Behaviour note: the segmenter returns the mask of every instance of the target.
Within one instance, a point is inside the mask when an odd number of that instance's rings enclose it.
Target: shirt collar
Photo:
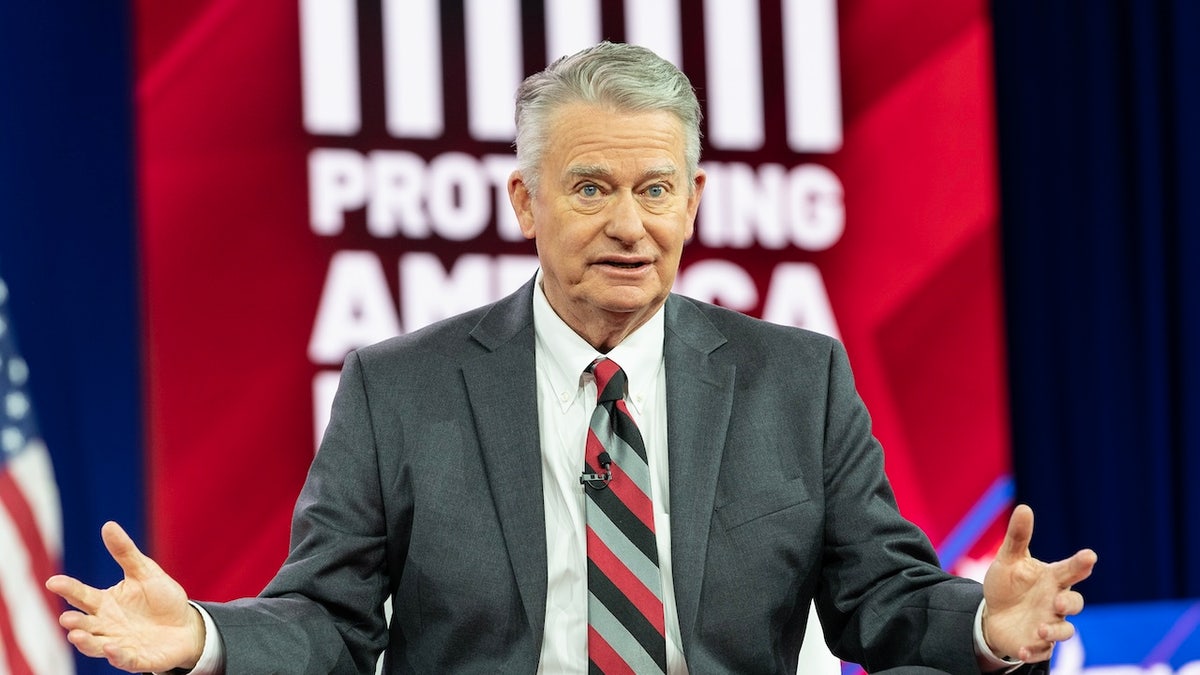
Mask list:
[[[542,288],[542,271],[538,269],[533,296],[534,330],[539,351],[537,355],[548,376],[556,398],[565,410],[582,391],[584,382],[584,371],[591,362],[602,355],[564,322],[551,307]],[[653,390],[663,363],[664,321],[665,313],[661,307],[650,319],[627,337],[606,355],[622,367],[628,379],[628,392],[630,403],[637,409],[650,402],[649,393]]]

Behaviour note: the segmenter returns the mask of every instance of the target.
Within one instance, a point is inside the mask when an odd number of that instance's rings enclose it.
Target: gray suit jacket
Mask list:
[[[547,569],[535,377],[531,284],[492,305],[353,353],[347,358],[329,427],[295,509],[290,556],[260,598],[208,605],[226,645],[228,672],[371,672],[382,649],[388,673],[535,672],[545,619]],[[921,663],[952,672],[976,672],[970,626],[982,594],[978,585],[942,573],[925,535],[898,514],[866,409],[855,391],[845,352],[834,339],[768,323],[679,296],[670,296],[665,309],[665,350],[674,584],[685,657],[692,673],[794,673],[810,600],[814,598],[833,653],[872,669]],[[389,629],[381,606],[389,596],[395,613]]]

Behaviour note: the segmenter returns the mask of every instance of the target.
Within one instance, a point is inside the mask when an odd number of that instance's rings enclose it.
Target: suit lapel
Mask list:
[[[676,296],[669,296],[666,307],[665,359],[673,576],[678,614],[685,651],[695,626],[715,497],[717,478],[732,406],[735,368],[712,353],[727,340],[693,304]]]
[[[487,475],[481,478],[491,491],[517,584],[533,633],[540,644],[545,616],[547,573],[544,508],[541,474],[541,454],[537,416],[535,364],[530,282],[519,291],[494,305],[470,334],[489,351],[464,365],[463,372]]]
[[[495,304],[470,334],[488,351],[463,365],[463,373],[487,473],[484,479],[490,487],[522,601],[534,635],[540,643],[544,628],[547,575],[547,561],[540,443],[537,415],[535,356],[530,282],[516,293]],[[664,356],[666,370],[668,439],[673,577],[681,631],[686,647],[695,625],[720,462],[732,405],[735,368],[712,354],[727,340],[690,302],[671,295],[666,304]]]

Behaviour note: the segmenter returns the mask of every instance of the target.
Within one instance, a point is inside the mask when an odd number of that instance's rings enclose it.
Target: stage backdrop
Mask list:
[[[144,267],[148,421],[148,524],[153,554],[196,598],[223,599],[257,592],[285,557],[290,513],[323,425],[345,352],[495,299],[527,280],[535,269],[533,245],[519,237],[503,186],[513,160],[512,94],[522,76],[601,38],[645,44],[682,67],[694,81],[705,112],[703,166],[710,176],[694,239],[687,247],[677,291],[775,321],[827,332],[845,341],[904,512],[929,532],[947,567],[970,575],[997,545],[1010,498],[1006,394],[999,286],[990,30],[985,3],[947,0],[912,6],[887,0],[680,1],[354,0],[142,0],[136,4],[140,237]]]

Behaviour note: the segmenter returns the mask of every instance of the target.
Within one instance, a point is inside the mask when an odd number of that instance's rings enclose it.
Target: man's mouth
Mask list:
[[[631,262],[609,261],[604,261],[602,264],[624,269],[635,269],[643,266],[648,263],[642,262]]]

